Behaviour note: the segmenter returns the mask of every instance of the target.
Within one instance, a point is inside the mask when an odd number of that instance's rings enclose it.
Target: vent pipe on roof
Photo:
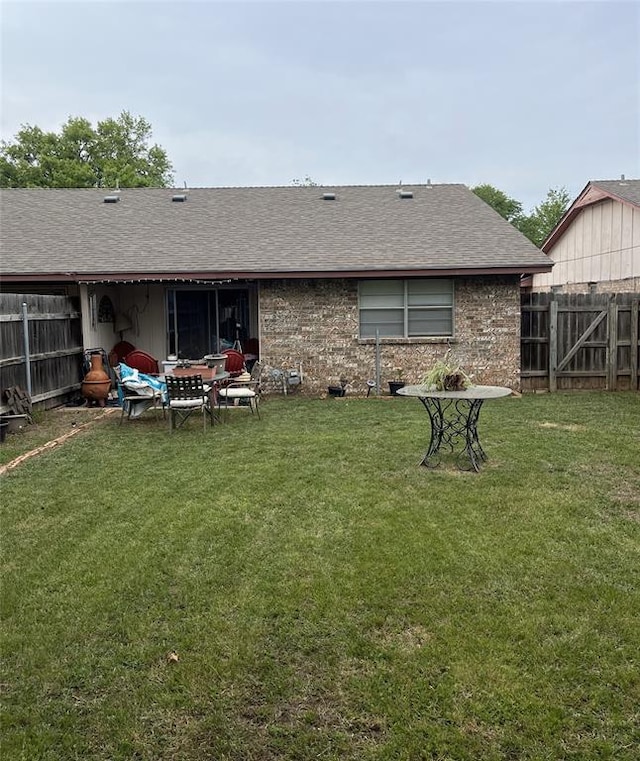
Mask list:
[[[620,179],[622,181],[626,180],[625,179],[625,174],[621,174]]]

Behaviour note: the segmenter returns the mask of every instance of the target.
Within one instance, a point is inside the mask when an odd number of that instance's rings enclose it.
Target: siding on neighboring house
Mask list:
[[[534,274],[532,289],[536,291],[546,291],[557,288],[565,292],[587,292],[591,290],[598,292],[640,291],[640,209],[612,199],[607,199],[583,208],[556,243],[545,251],[555,263],[551,273]]]
[[[359,340],[358,281],[354,279],[326,280],[283,280],[263,281],[260,286],[260,325],[261,353],[267,377],[270,369],[296,369],[301,362],[305,379],[302,390],[306,393],[323,392],[342,377],[349,379],[354,392],[366,392],[366,381],[375,378],[375,340]],[[445,339],[383,339],[381,343],[381,378],[384,391],[388,382],[396,376],[394,368],[402,367],[406,382],[418,382],[436,360],[443,357],[450,344],[453,357],[480,383],[504,385],[518,390],[520,383],[520,304],[519,279],[515,276],[496,277],[461,277],[455,279],[455,336],[449,342]]]

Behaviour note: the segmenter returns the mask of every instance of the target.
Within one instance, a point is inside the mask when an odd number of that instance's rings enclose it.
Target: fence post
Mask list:
[[[376,391],[376,395],[379,396],[381,392],[381,368],[380,345],[379,329],[376,329],[375,350],[375,375]]]
[[[549,311],[550,315],[549,320],[549,393],[557,392],[557,379],[556,375],[557,363],[558,337],[558,303],[553,295],[552,296],[549,306]]]
[[[28,318],[27,303],[23,301],[22,308],[22,314],[24,343],[25,365],[27,392],[30,399],[32,396],[32,386],[29,335],[29,323]]]
[[[638,347],[639,337],[638,332],[639,310],[640,300],[637,298],[631,302],[630,309],[630,317],[631,321],[630,328],[630,368],[631,372],[630,383],[631,390],[638,390]]]
[[[617,359],[618,349],[618,307],[617,303],[611,302],[608,308],[608,344],[607,351],[608,357],[607,368],[608,372],[607,377],[607,384],[608,390],[612,391],[616,390],[617,384],[617,370],[618,364]]]

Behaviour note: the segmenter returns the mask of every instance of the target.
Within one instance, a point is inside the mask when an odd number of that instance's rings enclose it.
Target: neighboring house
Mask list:
[[[535,291],[555,290],[570,293],[593,292],[640,292],[640,180],[626,180],[623,176],[620,180],[592,181],[588,183],[542,246],[542,250],[548,254],[554,264],[552,272],[536,274],[523,284]]]
[[[84,346],[110,349],[121,337],[162,360],[170,353],[195,359],[236,341],[257,349],[267,371],[302,368],[304,390],[318,392],[345,376],[356,390],[363,390],[376,373],[376,334],[379,338],[383,382],[394,377],[394,368],[403,367],[406,381],[417,381],[449,348],[477,381],[519,387],[520,279],[523,274],[549,272],[549,258],[462,184],[426,185],[408,187],[380,186],[171,189],[8,189],[0,191],[1,288],[17,292],[64,293],[81,297]]]

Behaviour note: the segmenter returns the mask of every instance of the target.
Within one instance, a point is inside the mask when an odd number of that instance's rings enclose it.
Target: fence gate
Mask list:
[[[521,377],[523,390],[594,389],[621,390],[638,389],[639,295],[631,293],[611,295],[605,294],[572,294],[531,293],[521,295]]]

